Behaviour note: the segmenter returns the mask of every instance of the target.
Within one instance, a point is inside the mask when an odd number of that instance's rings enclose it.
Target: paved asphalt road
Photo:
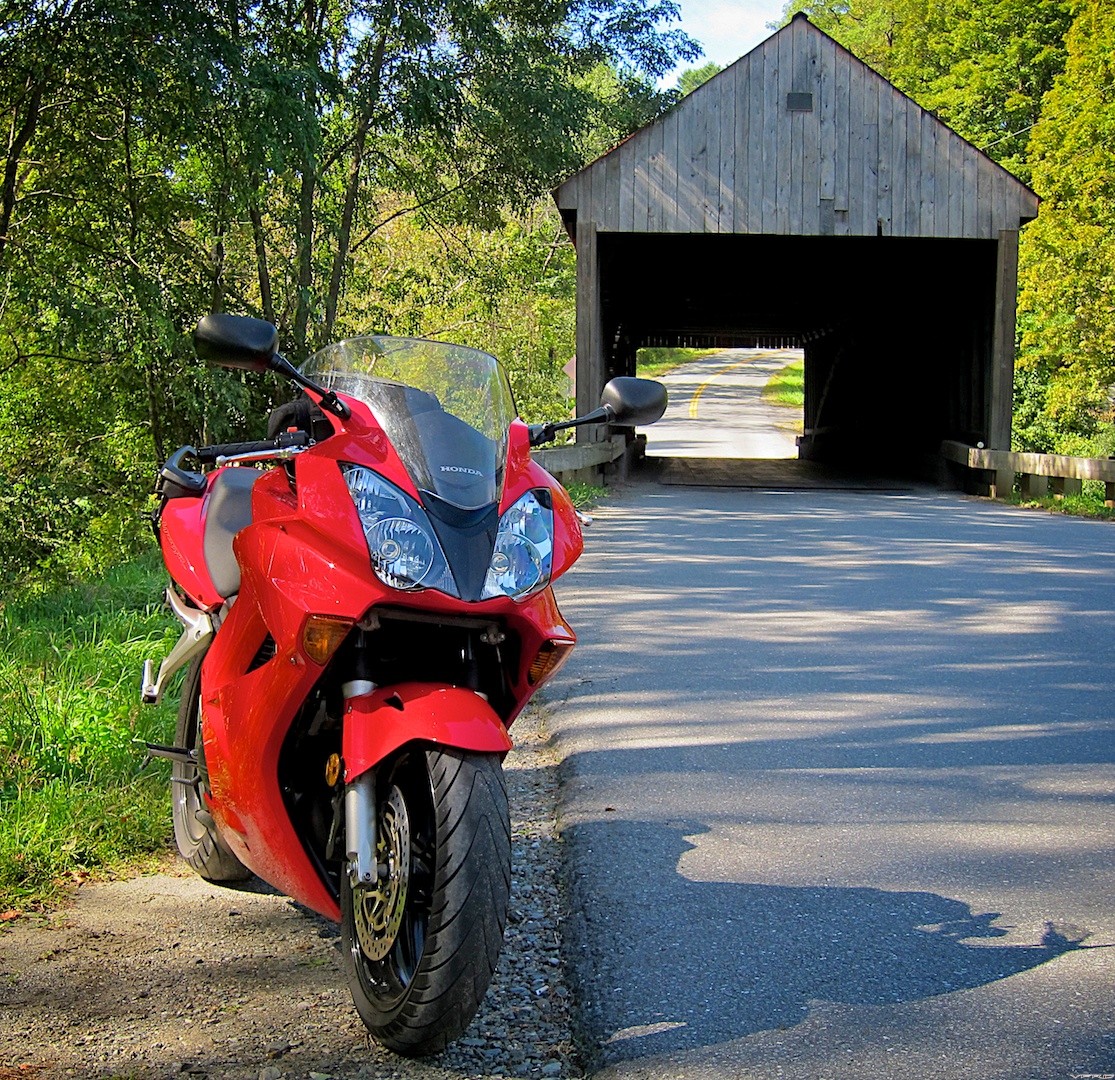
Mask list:
[[[677,368],[661,380],[667,387],[670,399],[665,417],[647,431],[649,456],[776,458],[796,457],[797,453],[793,423],[801,421],[801,411],[763,403],[760,391],[773,374],[803,355],[797,350],[732,349],[723,351]]]
[[[563,611],[580,634],[580,648],[549,691],[552,726],[565,759],[563,823],[571,862],[573,915],[566,931],[595,1074],[603,1077],[1056,1080],[1115,1072],[1115,526],[1018,510],[944,493],[759,492],[631,485],[599,509],[584,558],[558,588]]]

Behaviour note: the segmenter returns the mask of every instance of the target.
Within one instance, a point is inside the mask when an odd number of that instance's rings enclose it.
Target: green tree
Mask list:
[[[296,359],[353,322],[351,294],[360,251],[384,250],[372,240],[406,214],[441,232],[499,228],[503,211],[528,208],[553,182],[597,152],[589,127],[625,134],[663,105],[652,80],[695,51],[692,41],[667,25],[678,16],[669,0],[580,0],[558,4],[509,4],[504,0],[436,0],[420,9],[388,0],[236,0],[189,5],[151,0],[10,0],[0,8],[0,104],[7,132],[0,195],[0,421],[9,435],[0,454],[0,571],[11,585],[92,565],[134,544],[154,462],[178,442],[219,439],[258,431],[277,387],[199,368],[184,334],[204,312],[221,308],[259,314],[279,324],[285,349]]]
[[[677,84],[677,91],[679,95],[684,96],[689,94],[723,70],[720,64],[710,61],[703,65],[686,69],[680,73]]]
[[[1115,454],[1112,426],[1112,396],[1115,389],[1115,25],[1107,0],[1082,0],[1067,37],[1067,63],[1047,95],[1030,143],[1034,187],[1044,199],[1038,219],[1027,227],[1020,268],[1020,313],[1021,347],[1018,361],[1016,442],[1024,449],[1092,454]]]

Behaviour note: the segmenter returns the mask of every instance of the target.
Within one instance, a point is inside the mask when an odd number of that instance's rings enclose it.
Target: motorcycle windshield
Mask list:
[[[409,472],[417,488],[462,509],[477,509],[498,502],[502,489],[510,424],[517,414],[506,374],[495,357],[471,348],[423,339],[368,336],[339,341],[313,354],[301,369],[306,376],[333,390],[364,402],[371,410]]]

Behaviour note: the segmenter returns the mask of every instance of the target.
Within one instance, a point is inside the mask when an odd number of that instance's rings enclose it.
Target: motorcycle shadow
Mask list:
[[[592,867],[571,881],[572,940],[585,947],[571,950],[573,978],[585,1028],[597,1050],[597,1066],[705,1047],[796,1026],[823,1004],[881,1006],[907,1003],[983,986],[1029,970],[1080,947],[1087,932],[1047,924],[1036,944],[991,944],[1014,929],[995,925],[1000,913],[976,913],[964,902],[928,892],[892,891],[869,887],[797,886],[690,880],[677,871],[681,855],[697,846],[685,838],[709,831],[701,824],[611,820],[574,825],[566,833],[576,867]]]

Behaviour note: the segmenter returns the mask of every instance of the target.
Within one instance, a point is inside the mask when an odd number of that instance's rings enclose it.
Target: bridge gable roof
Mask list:
[[[800,15],[761,44],[680,101],[677,106],[562,183],[553,194],[572,233],[573,221],[591,222],[602,232],[821,235],[868,235],[993,239],[1036,216],[1039,199],[1032,190]]]

